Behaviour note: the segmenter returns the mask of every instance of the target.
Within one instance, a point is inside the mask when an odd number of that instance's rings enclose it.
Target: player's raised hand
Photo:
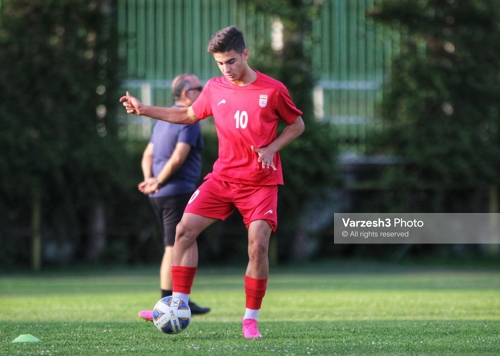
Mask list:
[[[128,114],[132,114],[141,115],[141,110],[143,106],[143,105],[138,99],[133,96],[127,91],[125,96],[122,96],[119,101],[122,102]]]
[[[266,169],[267,168],[271,168],[275,170],[277,170],[277,169],[274,163],[274,158],[275,152],[271,151],[270,149],[266,147],[260,148],[256,148],[253,146],[251,146],[251,150],[256,153],[258,154],[258,162],[262,162],[262,168]]]

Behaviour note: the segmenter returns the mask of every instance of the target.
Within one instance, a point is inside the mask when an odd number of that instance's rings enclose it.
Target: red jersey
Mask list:
[[[213,115],[218,136],[218,158],[213,167],[212,177],[223,181],[259,185],[270,185],[283,184],[282,170],[279,153],[275,154],[274,163],[277,170],[270,168],[262,168],[262,164],[258,162],[258,154],[251,150],[251,146],[259,148],[269,145],[277,136],[278,123],[280,119],[287,125],[292,124],[302,113],[294,104],[285,86],[280,82],[257,71],[257,78],[253,83],[243,86],[234,85],[223,76],[209,80],[198,99],[192,105],[194,112],[198,118],[203,119]]]

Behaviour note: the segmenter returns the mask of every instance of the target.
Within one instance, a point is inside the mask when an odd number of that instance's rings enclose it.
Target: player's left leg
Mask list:
[[[249,260],[245,276],[246,309],[243,321],[242,333],[245,338],[261,338],[257,323],[258,316],[267,287],[269,267],[269,260],[268,256],[269,246],[269,242],[272,230],[267,221],[263,220],[257,220],[250,223],[248,230],[248,252]]]
[[[261,337],[257,327],[257,320],[264,296],[266,292],[269,267],[269,261],[268,254],[270,237],[277,227],[277,196],[278,190],[277,186],[240,186],[238,190],[238,195],[236,201],[236,206],[242,215],[248,230],[248,252],[249,260],[245,276],[246,309],[243,321],[243,326],[242,331],[245,338],[257,338]]]
[[[249,262],[247,267],[246,274],[248,277],[261,279],[268,277],[269,269],[269,261],[268,254],[270,237],[272,232],[271,228],[267,221],[263,220],[256,220],[251,222],[248,229],[248,248]]]

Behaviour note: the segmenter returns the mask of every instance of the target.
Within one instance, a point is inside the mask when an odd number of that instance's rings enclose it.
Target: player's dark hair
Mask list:
[[[228,52],[233,50],[239,54],[241,54],[246,47],[243,35],[243,33],[234,26],[230,26],[222,29],[213,34],[208,44],[207,51],[213,54],[216,53],[221,53]]]
[[[182,91],[190,89],[190,80],[189,82],[188,78],[194,75],[190,73],[186,73],[178,76],[173,80],[172,87],[172,92],[174,99],[174,101],[180,100],[182,97]]]

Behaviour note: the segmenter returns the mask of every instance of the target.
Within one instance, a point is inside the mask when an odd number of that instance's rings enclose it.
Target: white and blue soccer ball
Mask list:
[[[191,317],[191,312],[188,303],[179,298],[168,296],[159,300],[154,307],[153,314],[153,322],[158,329],[164,333],[171,334],[181,333],[189,324]]]

